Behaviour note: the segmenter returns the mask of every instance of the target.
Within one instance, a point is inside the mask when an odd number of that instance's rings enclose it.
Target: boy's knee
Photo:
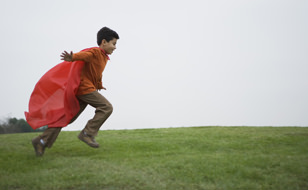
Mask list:
[[[96,111],[109,115],[113,112],[113,108],[112,104],[108,103],[109,104],[105,104],[99,107],[98,106]]]
[[[113,108],[112,104],[107,104],[107,111],[110,115],[113,111]]]

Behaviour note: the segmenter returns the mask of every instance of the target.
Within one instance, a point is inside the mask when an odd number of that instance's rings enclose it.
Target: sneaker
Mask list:
[[[32,139],[32,144],[34,148],[36,155],[37,156],[43,156],[45,150],[45,146],[42,144],[40,140],[41,140],[40,137],[35,137],[37,138]]]
[[[86,132],[83,131],[82,130],[78,136],[79,139],[84,142],[91,147],[96,148],[100,147],[99,146],[99,145],[95,140],[94,138],[84,133]]]

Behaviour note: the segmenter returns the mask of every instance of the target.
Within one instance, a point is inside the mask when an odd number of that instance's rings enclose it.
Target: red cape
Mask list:
[[[29,112],[25,112],[26,119],[30,126],[34,129],[47,125],[50,127],[63,127],[69,124],[70,120],[77,114],[80,108],[79,103],[75,95],[76,95],[79,85],[80,81],[80,77],[81,71],[85,63],[81,61],[69,62],[65,61],[57,65],[44,74],[41,78],[37,83],[31,95],[29,103]]]
[[[31,95],[29,103],[29,112],[25,112],[25,116],[27,121],[32,128],[36,129],[43,126],[48,125],[48,127],[64,127],[68,125],[73,117],[79,112],[80,108],[78,98],[77,100],[76,95],[80,82],[80,77],[82,69],[84,65],[84,61],[79,61],[69,62],[63,61],[65,62],[60,63],[45,73],[37,83]]]

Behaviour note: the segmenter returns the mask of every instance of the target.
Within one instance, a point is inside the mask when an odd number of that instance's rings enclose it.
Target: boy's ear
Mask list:
[[[103,44],[107,43],[107,42],[104,38],[101,43]]]

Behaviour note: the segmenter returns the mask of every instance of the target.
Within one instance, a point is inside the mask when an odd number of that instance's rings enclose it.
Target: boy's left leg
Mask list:
[[[102,96],[99,92],[95,91],[85,95],[78,96],[78,99],[89,104],[95,108],[96,108],[94,117],[88,121],[87,125],[86,126],[81,132],[78,137],[81,140],[90,146],[94,148],[98,148],[99,144],[96,142],[94,138],[97,134],[100,128],[103,124],[108,118],[111,114],[113,110],[113,108],[110,102],[103,96]]]

